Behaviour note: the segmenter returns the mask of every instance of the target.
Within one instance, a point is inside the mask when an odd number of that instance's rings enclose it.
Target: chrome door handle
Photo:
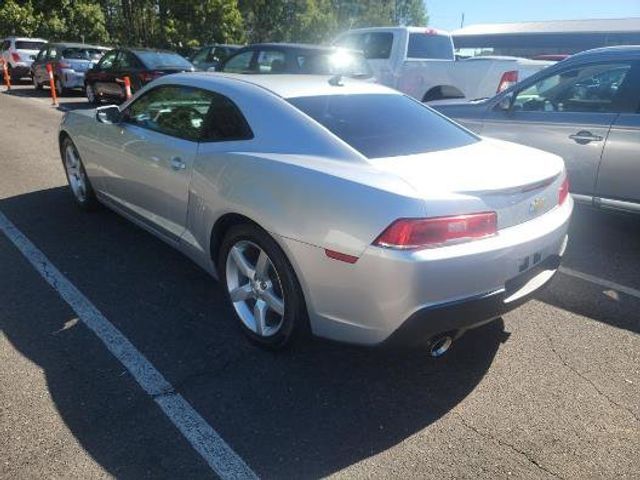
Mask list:
[[[588,131],[580,131],[575,134],[569,135],[569,138],[580,144],[584,144],[589,143],[595,141],[602,141],[604,137],[595,135]]]
[[[171,168],[176,171],[183,170],[186,168],[186,164],[182,161],[180,157],[172,157],[170,161]]]

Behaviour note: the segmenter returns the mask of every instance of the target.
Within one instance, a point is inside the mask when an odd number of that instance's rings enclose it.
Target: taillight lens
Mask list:
[[[497,89],[496,93],[500,93],[518,82],[518,71],[506,71],[502,76]]]
[[[374,245],[390,248],[401,249],[413,249],[433,247],[488,237],[497,234],[497,214],[493,212],[483,212],[474,214],[440,217],[413,219],[400,219],[394,222],[375,240]]]
[[[568,177],[565,176],[565,178],[562,183],[559,189],[558,198],[558,204],[561,205],[564,203],[569,195],[569,190],[570,186]]]
[[[20,55],[16,52],[12,52],[11,55],[13,59],[15,62],[19,62],[21,59]]]

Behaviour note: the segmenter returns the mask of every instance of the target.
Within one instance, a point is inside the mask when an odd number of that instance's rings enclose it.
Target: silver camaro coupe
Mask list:
[[[321,337],[364,345],[428,345],[433,356],[441,355],[464,331],[497,318],[526,301],[555,274],[566,246],[568,224],[573,206],[561,157],[507,142],[480,138],[413,99],[383,86],[340,77],[306,76],[235,76],[226,74],[192,73],[172,75],[156,80],[123,105],[66,113],[59,134],[61,156],[75,201],[87,211],[103,203],[180,250],[221,281],[241,327],[252,340],[265,347],[278,348],[309,332]]]

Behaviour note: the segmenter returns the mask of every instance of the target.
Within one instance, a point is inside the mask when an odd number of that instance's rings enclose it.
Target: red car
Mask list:
[[[169,74],[196,70],[190,62],[178,54],[170,51],[138,48],[119,48],[107,52],[98,63],[85,74],[85,89],[87,98],[90,103],[98,104],[105,100],[120,102],[126,100],[125,85],[125,77],[129,77],[132,93],[158,77]]]

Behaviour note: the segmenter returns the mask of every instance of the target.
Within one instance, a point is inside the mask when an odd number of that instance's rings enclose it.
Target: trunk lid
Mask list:
[[[558,156],[532,148],[492,139],[484,139],[476,143],[458,148],[408,156],[373,159],[369,160],[375,167],[400,177],[414,188],[418,196],[426,200],[427,216],[457,215],[485,211],[495,211],[498,215],[498,228],[504,228],[528,221],[556,207],[558,203],[558,192],[564,177],[564,163]]]

